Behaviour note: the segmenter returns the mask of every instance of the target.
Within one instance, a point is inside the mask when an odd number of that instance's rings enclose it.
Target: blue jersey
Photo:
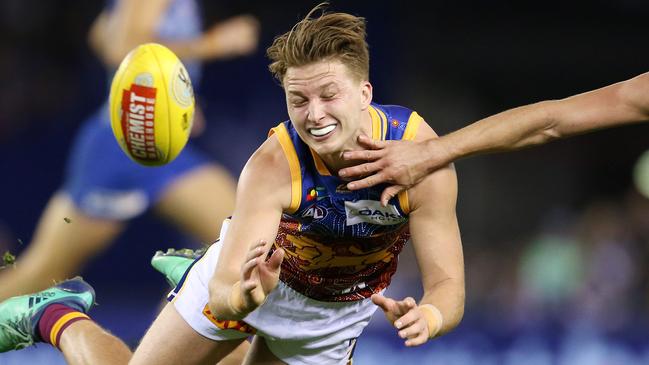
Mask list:
[[[175,180],[191,170],[208,163],[208,159],[200,153],[189,143],[175,160],[167,165],[159,167],[144,167],[130,160],[120,149],[111,129],[108,107],[107,102],[85,122],[74,142],[68,163],[63,189],[71,198],[78,209],[88,216],[109,219],[123,220],[132,218],[142,213],[158,201],[166,189]],[[202,26],[199,10],[195,0],[172,0],[162,17],[156,30],[156,37],[162,41],[190,39],[200,35]],[[200,63],[183,61],[195,86],[200,78]],[[114,4],[108,3],[109,12]]]
[[[397,266],[398,255],[409,238],[408,220],[409,208],[407,192],[402,192],[384,207],[379,203],[383,185],[351,192],[346,189],[346,182],[331,174],[319,156],[302,141],[289,120],[270,130],[275,134],[289,163],[292,183],[292,194],[290,206],[283,214],[275,245],[284,249],[286,254],[282,267],[280,279],[293,289],[311,298],[324,301],[352,301],[366,298],[388,286]],[[417,113],[403,107],[372,104],[369,109],[372,120],[372,139],[377,140],[410,140],[414,138],[422,119]]]

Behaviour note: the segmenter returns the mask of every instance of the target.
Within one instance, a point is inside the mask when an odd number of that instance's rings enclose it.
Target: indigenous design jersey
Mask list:
[[[289,162],[292,184],[291,206],[283,214],[274,247],[282,247],[286,253],[282,266],[280,279],[290,287],[308,297],[323,301],[354,301],[366,298],[388,286],[397,266],[398,256],[410,236],[407,223],[409,210],[407,193],[403,192],[391,200],[386,208],[381,206],[379,197],[385,185],[357,191],[346,190],[346,182],[331,175],[321,158],[301,140],[290,121],[286,121],[271,130],[270,135],[276,135]],[[417,113],[403,107],[372,104],[370,110],[372,121],[372,138],[376,140],[410,140],[414,138],[422,119]]]

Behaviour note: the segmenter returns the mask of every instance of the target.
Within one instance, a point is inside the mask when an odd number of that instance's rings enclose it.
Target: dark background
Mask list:
[[[334,1],[332,8],[367,17],[375,102],[406,105],[418,111],[439,134],[446,134],[471,122],[509,108],[547,99],[558,99],[626,79],[649,70],[649,2],[643,1],[432,1],[428,2]],[[62,181],[67,152],[79,124],[103,102],[109,82],[101,66],[86,44],[86,32],[103,5],[98,1],[2,0],[0,10],[0,249],[19,253],[29,241],[43,206]],[[649,146],[649,123],[587,134],[516,153],[475,157],[457,162],[459,193],[458,212],[466,255],[468,308],[464,328],[481,322],[468,313],[491,312],[480,305],[496,291],[505,291],[504,298],[514,297],[502,280],[519,283],[517,269],[521,255],[543,230],[563,231],[584,216],[596,202],[630,205],[645,199],[634,192],[631,171],[637,159]],[[237,176],[250,153],[264,140],[268,129],[286,118],[283,92],[268,73],[264,51],[276,34],[286,31],[317,2],[203,1],[206,24],[240,12],[252,12],[260,17],[263,34],[259,52],[244,59],[209,63],[197,91],[210,123],[207,130],[196,142]],[[134,344],[156,313],[141,308],[155,308],[167,285],[147,264],[155,249],[184,246],[192,241],[148,215],[136,219],[111,249],[89,265],[83,276],[97,287],[99,306],[96,317],[106,320],[115,332]],[[646,317],[645,237],[625,226],[625,233],[638,238],[627,255],[638,259],[631,290],[634,318]],[[485,277],[493,279],[488,290],[479,288]]]

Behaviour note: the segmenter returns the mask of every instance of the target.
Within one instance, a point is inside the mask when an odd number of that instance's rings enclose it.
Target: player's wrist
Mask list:
[[[442,328],[444,320],[441,311],[435,306],[431,304],[423,304],[418,306],[423,315],[427,322],[428,328],[428,332],[429,340],[437,336]]]
[[[434,171],[454,161],[458,157],[458,152],[454,145],[449,143],[445,136],[424,141],[425,145],[426,158],[424,160],[426,163],[426,168],[428,172]]]
[[[249,311],[246,310],[246,306],[242,296],[240,286],[240,282],[238,281],[232,286],[228,301],[228,307],[231,313],[236,317],[243,318]]]

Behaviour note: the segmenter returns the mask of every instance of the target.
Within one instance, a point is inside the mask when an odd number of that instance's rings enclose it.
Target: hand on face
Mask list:
[[[339,175],[344,178],[354,178],[361,179],[347,184],[349,190],[356,190],[371,187],[381,183],[391,184],[383,192],[381,196],[381,202],[385,207],[389,200],[400,192],[408,189],[418,183],[430,172],[428,167],[435,163],[431,158],[444,159],[442,155],[429,156],[426,144],[431,141],[418,142],[406,141],[373,141],[368,136],[360,135],[357,142],[366,150],[344,152],[343,158],[347,160],[366,161],[359,165],[346,168],[339,171]],[[443,165],[439,163],[438,167]]]
[[[399,301],[384,296],[379,294],[373,294],[371,300],[383,310],[386,317],[397,329],[399,337],[406,340],[404,344],[409,347],[418,346],[428,341],[429,337],[429,332],[428,323],[422,311],[411,296]]]

